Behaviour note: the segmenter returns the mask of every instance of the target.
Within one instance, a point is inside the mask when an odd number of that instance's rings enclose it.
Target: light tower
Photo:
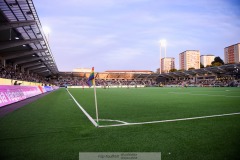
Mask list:
[[[161,61],[162,57],[161,59],[162,55],[162,47],[164,47],[164,52],[165,50],[164,54],[164,57],[166,57],[166,41],[167,40],[163,39],[159,41],[160,45],[160,65],[159,72],[161,75]]]
[[[44,33],[47,38],[48,44],[49,42],[49,35],[51,31],[49,27],[45,26],[42,27],[44,28],[42,28]]]

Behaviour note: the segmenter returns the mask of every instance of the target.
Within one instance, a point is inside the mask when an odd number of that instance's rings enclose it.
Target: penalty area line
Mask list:
[[[82,111],[86,116],[93,124],[95,127],[98,127],[98,125],[94,120],[82,107],[76,100],[68,90],[69,89],[66,89],[69,94],[77,105]]]
[[[229,116],[234,115],[239,115],[240,113],[240,112],[236,112],[236,113],[223,114],[215,115],[206,116],[194,117],[187,118],[175,119],[168,120],[154,121],[144,122],[130,123],[122,124],[106,125],[99,125],[98,127],[102,128],[109,127],[127,126],[134,125],[148,124],[161,123],[169,122],[184,121],[198,119],[203,119],[217,117]]]

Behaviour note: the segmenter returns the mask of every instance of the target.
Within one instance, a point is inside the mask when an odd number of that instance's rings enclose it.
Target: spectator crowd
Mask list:
[[[5,65],[7,66],[1,65],[0,70],[0,78],[2,78],[21,81],[33,82],[45,84],[51,84],[51,81],[50,83],[48,78],[47,80],[46,78],[41,76],[37,74],[31,73],[29,74],[21,72],[22,71],[18,68],[14,69],[14,67],[10,65]]]
[[[176,86],[181,86],[185,85],[189,86],[204,87],[212,86],[213,87],[240,87],[240,80],[236,80],[229,78],[231,79],[213,79],[197,80],[196,81],[190,80],[172,80],[165,83],[163,84],[166,85],[171,86],[169,85]]]
[[[122,77],[119,79],[96,79],[95,82],[97,86],[103,86],[107,87],[112,86],[134,86],[138,85],[151,86],[194,86],[202,87],[209,86],[217,86],[222,87],[226,86],[235,87],[240,87],[240,82],[239,78],[238,80],[230,78],[220,79],[215,78],[209,79],[199,79],[195,80],[191,79],[177,80],[170,80],[162,82],[158,82],[152,79],[130,79],[127,77]],[[47,85],[66,86],[88,86],[86,77],[55,77],[55,79],[48,78],[32,73],[28,74],[25,72],[21,72],[20,68],[18,68],[14,69],[14,67],[10,65],[5,65],[7,66],[0,65],[0,78],[4,78],[9,79],[16,81],[23,81],[41,83],[42,85],[49,84]]]
[[[157,85],[156,81],[152,80],[128,80],[130,79],[123,80],[107,79],[109,80],[100,79],[96,79],[95,82],[96,86],[104,86],[108,87],[113,86],[133,86],[138,85],[151,86],[155,86]],[[59,86],[88,86],[87,82],[87,78],[78,78],[72,79],[68,78],[66,79],[60,79],[55,81],[55,85],[56,84]]]

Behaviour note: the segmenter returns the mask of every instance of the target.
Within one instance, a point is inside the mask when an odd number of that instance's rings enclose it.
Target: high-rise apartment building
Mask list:
[[[233,45],[232,45],[224,48],[224,63],[228,64],[231,63],[239,63],[240,61],[240,43],[238,43]]]
[[[188,70],[190,68],[199,69],[200,67],[200,51],[198,50],[187,50],[179,54],[179,68],[184,70]]]
[[[211,65],[211,64],[214,60],[215,56],[213,55],[201,55],[200,57],[200,61],[203,66],[205,67],[209,65]]]
[[[168,73],[171,69],[175,69],[175,59],[170,57],[164,57],[166,58],[162,58],[161,61],[161,72],[164,73]]]

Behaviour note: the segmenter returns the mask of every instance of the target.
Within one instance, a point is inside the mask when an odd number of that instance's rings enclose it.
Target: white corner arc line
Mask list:
[[[95,127],[98,127],[98,125],[94,120],[82,107],[75,99],[68,90],[69,89],[66,89],[69,94],[78,106],[86,116],[93,124]]]
[[[218,117],[228,116],[235,115],[239,115],[240,113],[240,112],[238,112],[234,113],[225,114],[215,115],[205,116],[197,117],[183,118],[179,119],[165,120],[158,121],[142,122],[132,123],[122,124],[106,125],[101,125],[99,126],[100,128],[109,127],[126,126],[131,125],[149,124],[160,123],[169,122],[184,121],[188,120],[201,119],[209,118]]]

